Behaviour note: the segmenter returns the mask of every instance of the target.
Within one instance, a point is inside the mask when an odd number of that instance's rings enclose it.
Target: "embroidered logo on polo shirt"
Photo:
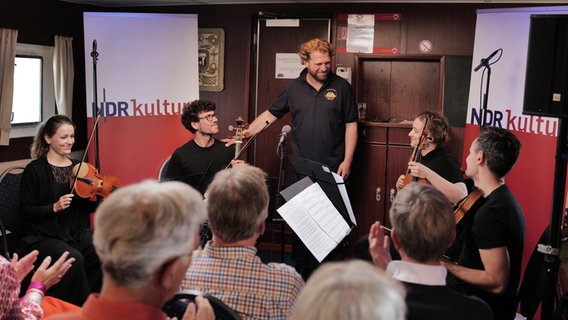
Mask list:
[[[325,98],[329,101],[332,101],[336,99],[337,95],[337,93],[335,89],[326,89],[325,93],[324,94]]]

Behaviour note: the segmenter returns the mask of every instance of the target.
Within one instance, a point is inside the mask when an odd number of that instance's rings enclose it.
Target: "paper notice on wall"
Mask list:
[[[276,53],[275,74],[275,79],[293,79],[297,78],[303,69],[305,68],[300,58],[297,53]]]
[[[366,15],[348,14],[348,27],[346,48],[346,52],[373,53],[374,31],[374,25],[375,15]]]

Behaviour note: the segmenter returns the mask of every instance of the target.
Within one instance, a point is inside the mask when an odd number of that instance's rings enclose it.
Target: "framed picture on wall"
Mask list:
[[[220,28],[198,28],[198,55],[199,77],[199,91],[213,91],[218,92],[224,90],[224,29]]]

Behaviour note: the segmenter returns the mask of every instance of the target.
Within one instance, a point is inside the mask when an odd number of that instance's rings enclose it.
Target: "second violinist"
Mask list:
[[[410,145],[416,149],[418,153],[416,159],[412,159],[408,164],[408,174],[417,179],[425,179],[436,188],[442,192],[454,205],[467,196],[467,190],[463,175],[459,163],[455,157],[444,151],[443,147],[448,135],[449,125],[447,121],[444,117],[432,112],[426,111],[421,113],[414,119],[412,128],[408,135],[410,138]],[[396,184],[398,189],[405,187],[405,175],[401,175]]]
[[[75,126],[71,119],[63,115],[54,115],[41,125],[33,144],[31,152],[32,161],[26,166],[21,179],[20,199],[20,213],[27,232],[23,239],[25,253],[38,249],[39,255],[36,263],[44,260],[47,256],[58,257],[65,252],[69,252],[69,257],[75,260],[61,281],[49,290],[48,294],[70,303],[81,306],[91,292],[99,292],[102,282],[101,266],[92,242],[93,233],[90,227],[90,214],[95,211],[98,202],[79,197],[71,192],[70,182],[73,176],[72,169],[80,161],[69,157],[75,141]]]

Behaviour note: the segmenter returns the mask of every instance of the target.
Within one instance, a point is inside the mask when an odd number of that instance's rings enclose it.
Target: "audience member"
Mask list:
[[[0,290],[0,319],[22,319],[27,320],[42,319],[45,314],[43,308],[44,298],[46,290],[60,282],[62,278],[69,269],[75,260],[74,258],[68,258],[68,252],[63,253],[59,259],[51,266],[51,257],[46,257],[34,272],[25,295],[20,300],[19,295],[22,280],[34,269],[34,264],[38,255],[38,251],[34,250],[19,260],[15,253],[10,263],[4,256],[0,256],[0,282],[2,286],[2,290]],[[59,311],[67,311],[78,307],[62,301],[56,301],[55,299],[50,302],[55,303],[61,307]]]
[[[94,212],[98,203],[75,195],[71,191],[70,183],[73,176],[72,168],[80,161],[69,158],[75,139],[75,126],[69,118],[63,115],[56,115],[49,118],[39,129],[31,150],[32,161],[25,168],[21,179],[20,200],[20,214],[27,228],[23,241],[26,252],[39,250],[38,261],[44,260],[46,256],[59,257],[65,252],[69,252],[69,257],[75,259],[65,278],[58,285],[50,289],[49,295],[80,306],[91,292],[99,292],[102,279],[99,260],[92,244],[92,235],[90,214]]]
[[[55,315],[49,319],[103,319],[107,320],[138,319],[167,319],[166,314],[160,309],[175,293],[178,289],[184,274],[191,262],[191,253],[196,246],[198,225],[205,217],[205,208],[200,194],[192,188],[180,182],[173,181],[160,183],[153,181],[147,181],[121,188],[111,194],[98,208],[95,215],[94,245],[102,263],[103,277],[103,285],[100,294],[91,294],[83,306],[81,310]],[[206,299],[196,298],[197,308],[191,303],[188,307],[183,319],[214,319],[212,307]]]
[[[304,283],[300,275],[290,266],[280,263],[264,264],[257,255],[257,250],[254,245],[258,237],[264,232],[269,200],[267,185],[265,181],[266,175],[261,169],[245,164],[218,172],[207,190],[208,217],[213,236],[203,250],[194,251],[192,264],[188,269],[182,284],[182,289],[191,289],[206,292],[220,299],[240,314],[245,319],[285,319],[293,305]]]
[[[406,302],[408,309],[407,319],[435,320],[472,319],[487,320],[492,318],[492,312],[488,305],[481,299],[460,294],[446,285],[447,270],[440,262],[440,258],[445,250],[449,247],[455,236],[455,221],[450,201],[439,191],[432,186],[419,183],[411,183],[400,191],[394,201],[390,210],[390,220],[392,224],[390,235],[395,247],[400,252],[401,260],[391,260],[389,238],[385,236],[380,221],[372,225],[369,236],[370,250],[374,264],[383,269],[386,268],[387,273],[403,283],[407,291]]]
[[[504,181],[504,177],[512,168],[519,157],[521,145],[514,134],[503,128],[491,127],[482,127],[479,136],[471,144],[467,158],[466,175],[473,179],[476,187],[483,190],[485,201],[473,211],[466,212],[473,215],[472,223],[464,226],[462,248],[456,264],[448,261],[444,263],[450,273],[448,284],[466,293],[478,296],[485,300],[492,308],[495,319],[515,319],[517,304],[517,289],[520,279],[526,225],[521,207]]]
[[[298,297],[297,302],[292,312],[290,319],[297,320],[365,320],[369,319],[380,320],[405,320],[406,307],[404,299],[405,292],[403,287],[383,272],[366,261],[354,260],[345,262],[330,262],[322,264],[312,275]]]

